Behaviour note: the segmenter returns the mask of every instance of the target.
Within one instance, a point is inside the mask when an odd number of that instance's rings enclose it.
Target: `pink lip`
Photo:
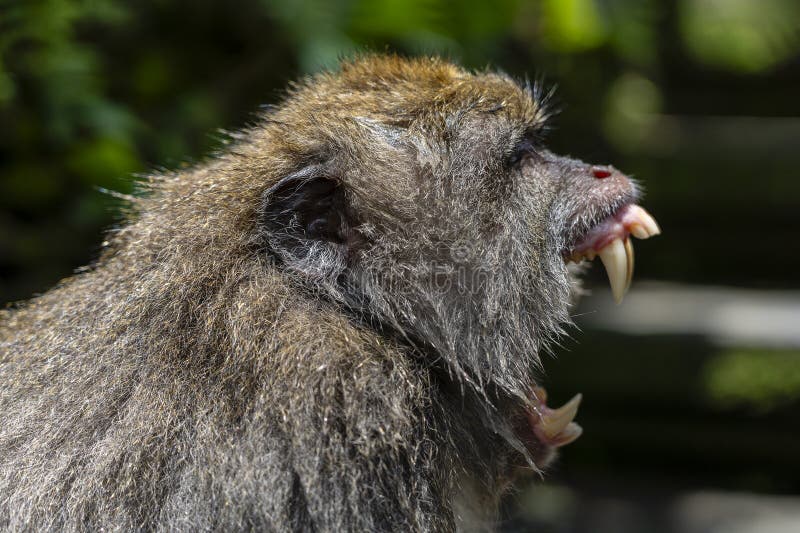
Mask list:
[[[638,238],[646,238],[660,233],[660,229],[651,215],[637,204],[628,204],[619,209],[616,213],[605,219],[590,230],[570,251],[570,255],[581,255],[591,251],[597,252],[616,239],[625,240],[631,234]]]

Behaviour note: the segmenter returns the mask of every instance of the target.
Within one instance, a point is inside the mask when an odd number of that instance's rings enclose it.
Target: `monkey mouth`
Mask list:
[[[569,444],[577,439],[583,432],[581,426],[574,422],[582,398],[582,394],[577,394],[566,404],[559,408],[552,408],[547,405],[547,391],[542,387],[537,386],[533,388],[532,401],[532,406],[528,414],[528,422],[534,434],[540,442],[556,448]]]
[[[615,301],[620,304],[631,283],[634,264],[634,252],[630,237],[646,239],[661,233],[659,226],[653,217],[643,208],[636,204],[626,204],[613,214],[592,227],[564,255],[565,261],[579,263],[584,259],[593,260],[599,256],[606,270]]]

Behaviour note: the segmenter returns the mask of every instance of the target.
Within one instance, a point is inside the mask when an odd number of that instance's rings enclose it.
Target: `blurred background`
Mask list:
[[[97,256],[104,231],[118,222],[122,201],[106,191],[131,194],[136,173],[191,164],[221,146],[219,130],[244,127],[261,104],[277,103],[288,80],[336,64],[337,58],[361,50],[444,55],[473,68],[492,67],[557,86],[552,150],[594,162],[609,162],[640,179],[648,194],[643,203],[662,224],[663,236],[637,244],[637,272],[631,293],[621,307],[612,305],[602,268],[593,268],[587,284],[596,288],[575,312],[578,329],[545,363],[551,403],[560,404],[580,390],[586,399],[578,418],[585,435],[565,450],[546,484],[522,489],[507,501],[503,525],[506,531],[581,532],[800,532],[800,242],[800,3],[795,0],[463,0],[247,0],[226,2],[149,0],[28,0],[0,4],[0,302],[14,302],[42,292]]]

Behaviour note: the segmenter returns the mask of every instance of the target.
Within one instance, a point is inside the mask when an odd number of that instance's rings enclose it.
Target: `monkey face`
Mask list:
[[[633,256],[628,234],[643,237],[658,232],[653,219],[634,203],[639,195],[636,184],[612,167],[591,165],[551,153],[544,145],[547,111],[540,93],[499,74],[472,75],[443,62],[372,58],[346,66],[339,75],[323,77],[297,92],[272,119],[284,125],[281,141],[303,156],[300,168],[277,182],[265,193],[262,220],[271,253],[290,271],[368,324],[380,326],[443,360],[460,379],[481,388],[487,384],[517,395],[538,364],[537,352],[562,332],[574,286],[566,263],[600,255],[607,268],[615,296],[620,297],[630,280]]]

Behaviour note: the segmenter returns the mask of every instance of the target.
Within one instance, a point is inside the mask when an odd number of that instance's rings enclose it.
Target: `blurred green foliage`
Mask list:
[[[709,396],[714,403],[726,408],[744,406],[763,412],[782,406],[789,405],[800,399],[800,351],[785,350],[736,349],[722,353],[709,360],[704,371]]]
[[[641,245],[637,263],[637,278],[781,289],[800,286],[797,274],[800,194],[800,4],[794,0],[346,0],[136,0],[14,0],[0,3],[0,301],[20,300],[46,289],[96,256],[103,231],[117,223],[120,201],[100,190],[135,193],[135,174],[193,163],[220,146],[218,130],[243,127],[261,104],[278,102],[289,79],[335,65],[339,58],[364,50],[446,55],[471,68],[496,68],[558,86],[551,149],[590,161],[610,162],[640,179],[648,192],[645,202],[664,228],[664,236]],[[576,443],[569,462],[578,471],[617,475],[623,471],[711,477],[724,486],[800,491],[800,481],[785,474],[785,464],[797,465],[790,430],[797,425],[798,352],[747,351],[723,353],[697,339],[655,339],[648,342],[587,334],[583,345],[549,366],[553,391],[583,389],[588,400],[582,416],[592,446]],[[755,405],[775,418],[757,421],[747,409]],[[589,283],[603,275],[595,268]]]
[[[800,6],[791,0],[737,1],[575,0],[304,0],[244,0],[227,4],[212,1],[18,0],[0,8],[0,241],[0,298],[8,302],[47,288],[95,255],[102,230],[114,224],[118,200],[99,192],[99,188],[129,193],[134,189],[134,175],[155,168],[172,168],[202,157],[218,146],[216,128],[241,128],[260,104],[278,101],[287,79],[335,65],[339,58],[364,50],[443,54],[476,69],[492,65],[519,76],[544,77],[546,83],[558,85],[562,116],[556,119],[553,147],[590,160],[612,160],[624,169],[646,178],[651,200],[671,228],[696,224],[721,234],[723,247],[752,236],[753,226],[744,224],[738,236],[721,225],[725,209],[739,211],[740,218],[761,217],[779,231],[764,239],[764,247],[777,251],[777,270],[746,259],[734,269],[698,235],[686,230],[684,239],[647,264],[656,278],[702,281],[710,270],[737,284],[773,285],[776,280],[797,285],[786,247],[787,213],[798,206],[799,185],[783,177],[795,168],[797,122],[774,119],[800,114],[797,92]],[[777,202],[779,210],[769,213],[754,208],[753,197]],[[772,117],[746,124],[703,117]],[[699,211],[700,203],[718,196],[720,209]],[[689,222],[678,204],[697,213],[709,219]],[[754,188],[753,173],[767,173]]]
[[[723,2],[712,0],[683,0],[682,7],[681,27],[689,50],[699,61],[745,72],[758,72],[788,59],[795,55],[800,44],[800,29],[797,24],[800,19],[800,4],[792,0],[753,1],[749,0],[730,0]]]

